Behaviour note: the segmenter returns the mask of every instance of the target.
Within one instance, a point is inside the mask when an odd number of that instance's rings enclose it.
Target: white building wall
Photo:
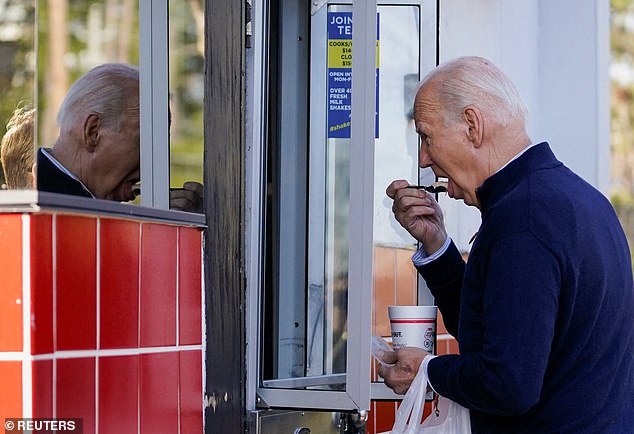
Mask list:
[[[559,160],[606,194],[609,180],[609,0],[540,0],[536,1],[516,0],[446,0],[440,2],[440,25],[439,32],[440,62],[462,55],[478,55],[488,58],[504,70],[515,83],[529,109],[529,133],[533,141],[548,140]],[[469,240],[479,226],[480,216],[477,209],[448,198],[441,198],[448,230],[460,249],[469,250]]]

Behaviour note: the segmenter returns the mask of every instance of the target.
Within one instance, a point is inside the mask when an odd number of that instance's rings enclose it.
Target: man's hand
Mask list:
[[[382,358],[387,364],[394,364],[394,366],[380,366],[377,373],[385,380],[385,384],[397,394],[403,395],[407,392],[417,373],[423,359],[429,353],[417,347],[405,347],[393,352],[385,352]]]
[[[444,224],[441,208],[431,194],[423,190],[412,188],[407,188],[410,184],[404,180],[395,180],[386,188],[386,194],[394,200],[392,210],[397,221],[417,240],[421,242],[426,252],[430,255],[440,249],[445,241],[447,235]]]
[[[170,209],[190,212],[201,213],[203,212],[203,185],[197,182],[185,182],[181,188],[170,189]]]

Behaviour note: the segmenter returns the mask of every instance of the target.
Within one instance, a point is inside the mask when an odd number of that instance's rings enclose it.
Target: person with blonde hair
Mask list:
[[[33,188],[34,140],[34,132],[35,114],[36,110],[26,107],[19,107],[15,111],[7,124],[7,130],[2,139],[0,150],[0,156],[6,184],[8,189],[28,189]]]

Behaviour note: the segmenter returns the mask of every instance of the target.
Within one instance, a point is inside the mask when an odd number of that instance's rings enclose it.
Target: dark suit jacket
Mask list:
[[[69,176],[61,170],[54,164],[50,160],[42,151],[42,149],[38,149],[36,174],[37,184],[37,189],[41,191],[66,194],[70,195],[87,197],[92,198],[92,195],[83,187],[81,183]]]

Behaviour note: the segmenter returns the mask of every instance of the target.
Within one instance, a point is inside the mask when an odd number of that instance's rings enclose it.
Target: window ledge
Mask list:
[[[62,211],[101,215],[152,221],[182,225],[187,225],[205,228],[206,224],[205,215],[194,213],[172,210],[156,209],[112,201],[31,190],[7,190],[0,192],[0,213],[33,212],[38,212],[50,210],[55,211]]]

